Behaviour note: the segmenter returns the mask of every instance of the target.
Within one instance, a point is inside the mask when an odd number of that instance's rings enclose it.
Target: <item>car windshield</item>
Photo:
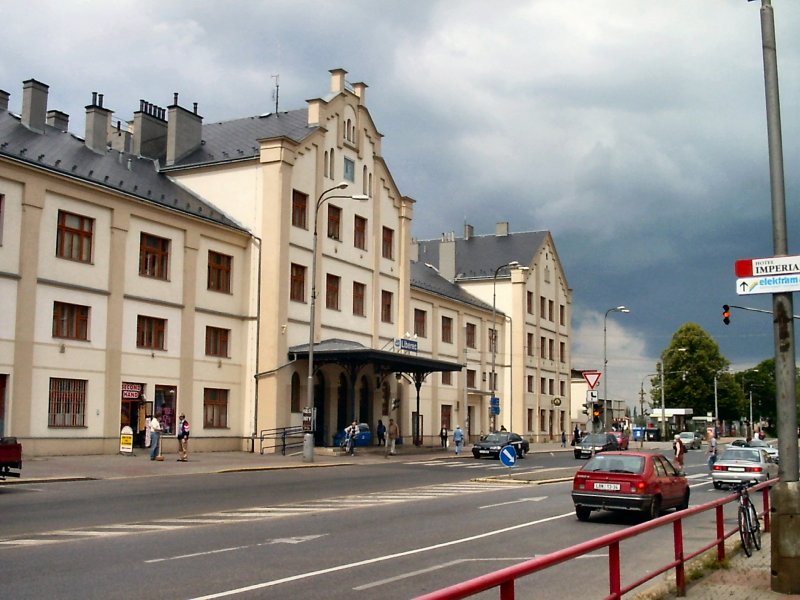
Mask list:
[[[769,446],[767,443],[762,440],[757,439],[753,439],[749,442],[749,446],[754,447],[761,447],[768,448]]]
[[[483,441],[497,443],[501,443],[507,441],[509,435],[505,433],[494,432],[486,435]]]
[[[680,438],[694,439],[694,434],[690,432],[684,432],[680,434]]]
[[[607,438],[605,434],[589,434],[584,438],[583,443],[588,444],[602,445],[607,442]]]
[[[637,474],[642,473],[644,468],[644,458],[640,456],[626,456],[599,454],[590,460],[584,468],[584,470],[596,472],[598,471],[605,472],[630,473]]]
[[[756,450],[751,450],[744,448],[735,448],[733,449],[729,449],[724,452],[721,458],[722,461],[731,460],[738,460],[756,462],[760,462],[760,453]]]

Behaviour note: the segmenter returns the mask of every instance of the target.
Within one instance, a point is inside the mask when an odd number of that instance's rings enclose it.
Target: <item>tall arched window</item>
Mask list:
[[[334,168],[334,156],[335,152],[333,148],[330,150],[329,163],[329,178],[334,179],[335,179]]]
[[[301,412],[301,398],[300,379],[299,375],[296,371],[292,376],[291,381],[291,412],[296,413]]]
[[[329,177],[328,164],[329,166],[328,155],[328,151],[324,151],[323,172],[323,176],[325,177]]]
[[[368,194],[367,183],[367,169],[366,164],[363,168],[362,175],[362,193],[366,195],[370,195]]]

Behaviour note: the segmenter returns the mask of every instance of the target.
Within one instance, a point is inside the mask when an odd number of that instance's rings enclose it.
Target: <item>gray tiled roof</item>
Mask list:
[[[299,143],[319,127],[307,125],[308,117],[308,108],[243,118],[222,122],[202,124],[202,146],[166,169],[181,169],[189,167],[221,163],[254,158],[259,155],[259,140],[280,137],[284,137]]]
[[[443,277],[434,269],[426,265],[423,261],[411,263],[411,269],[410,282],[412,287],[435,294],[466,304],[485,310],[492,311],[492,306],[470,294],[464,290],[460,286],[449,281]],[[497,314],[503,314],[499,310]]]
[[[113,150],[101,155],[89,149],[81,138],[46,124],[43,134],[33,132],[22,124],[18,116],[0,109],[0,157],[28,164],[51,172],[85,181],[95,185],[136,197],[141,200],[239,230],[246,231],[243,226],[222,212],[212,204],[188,190],[157,170],[157,165],[153,160]]]
[[[464,279],[493,277],[495,270],[498,266],[515,260],[524,266],[528,266],[549,235],[547,231],[513,233],[502,236],[493,235],[473,236],[466,240],[462,238],[456,238],[456,279]],[[439,251],[441,239],[418,241],[419,262],[439,266]]]

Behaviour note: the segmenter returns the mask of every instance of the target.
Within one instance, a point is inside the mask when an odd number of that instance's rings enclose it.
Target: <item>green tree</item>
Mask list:
[[[744,401],[741,416],[749,420],[750,410],[750,395],[752,391],[753,417],[755,424],[762,420],[770,424],[766,427],[774,432],[777,418],[776,401],[777,394],[776,389],[774,359],[770,358],[761,362],[753,368],[739,372],[735,374],[736,380],[743,393]]]
[[[727,372],[730,362],[721,354],[718,346],[711,336],[695,323],[685,323],[673,334],[670,344],[661,354],[661,360],[656,370],[660,371],[662,364],[664,373],[664,398],[666,407],[692,408],[696,417],[714,413],[715,406],[714,381],[716,376],[717,382],[717,402],[720,419],[737,419],[743,414],[741,410],[744,404],[744,395],[731,374]],[[661,382],[658,376],[651,381],[651,405],[661,407]]]

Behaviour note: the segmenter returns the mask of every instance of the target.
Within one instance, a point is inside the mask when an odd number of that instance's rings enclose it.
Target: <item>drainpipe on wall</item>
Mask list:
[[[258,417],[259,395],[259,385],[258,372],[260,364],[259,360],[260,344],[260,316],[261,308],[260,304],[261,288],[261,278],[262,268],[261,263],[262,245],[262,241],[260,237],[251,234],[252,239],[257,240],[258,252],[257,283],[257,300],[256,323],[256,347],[255,360],[256,364],[255,368],[256,374],[254,375],[255,383],[254,401],[253,432],[251,438],[251,453],[255,452],[255,440],[258,433]]]

